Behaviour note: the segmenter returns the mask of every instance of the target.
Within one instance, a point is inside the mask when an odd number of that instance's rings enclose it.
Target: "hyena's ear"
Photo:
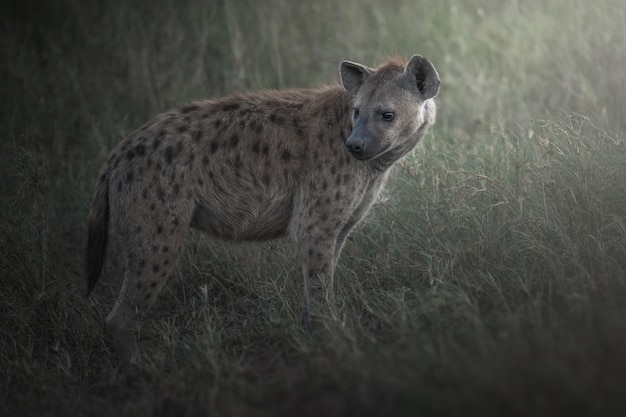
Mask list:
[[[410,83],[415,86],[416,85],[421,95],[422,100],[432,99],[438,95],[440,82],[439,76],[433,65],[425,58],[419,55],[414,55],[410,60],[405,70],[405,76],[408,77]]]
[[[342,61],[340,65],[340,74],[341,82],[345,90],[351,94],[356,95],[361,86],[374,70],[373,69],[357,63],[349,61]]]

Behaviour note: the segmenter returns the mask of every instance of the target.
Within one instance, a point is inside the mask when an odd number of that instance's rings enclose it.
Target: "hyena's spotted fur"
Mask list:
[[[436,109],[433,99],[439,91],[439,78],[435,69],[425,58],[415,55],[408,63],[396,58],[375,69],[347,61],[342,62],[340,72],[342,84],[307,90],[269,91],[195,102],[158,116],[133,133],[116,147],[100,173],[90,215],[86,259],[88,292],[95,285],[102,268],[109,226],[120,241],[125,258],[125,278],[119,297],[107,320],[124,364],[128,366],[134,353],[134,330],[138,313],[144,312],[152,305],[178,258],[190,225],[227,240],[265,240],[288,235],[297,243],[304,276],[304,326],[310,325],[311,314],[332,298],[332,278],[343,244],[350,231],[365,215],[377,197],[393,164],[413,149],[435,119]]]

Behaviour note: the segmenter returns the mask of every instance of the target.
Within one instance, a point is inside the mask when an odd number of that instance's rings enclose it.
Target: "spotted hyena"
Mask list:
[[[87,288],[91,291],[100,275],[106,248],[109,225],[120,242],[125,259],[125,276],[119,297],[107,320],[124,364],[129,365],[135,351],[133,334],[138,315],[152,305],[178,258],[190,227],[197,228],[220,238],[233,241],[266,240],[289,235],[296,243],[304,277],[303,324],[308,327],[315,312],[332,298],[333,276],[342,247],[348,234],[366,214],[378,196],[394,163],[411,151],[435,120],[436,108],[433,98],[438,94],[440,81],[433,64],[416,54],[408,62],[395,58],[375,69],[345,60],[340,65],[341,84],[319,88],[260,92],[194,102],[157,116],[132,133],[114,149],[99,176],[89,220],[86,260]]]

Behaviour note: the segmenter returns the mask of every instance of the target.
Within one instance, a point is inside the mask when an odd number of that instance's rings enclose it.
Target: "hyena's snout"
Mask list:
[[[351,135],[347,141],[346,143],[346,147],[348,151],[356,157],[358,158],[360,154],[362,154],[365,147],[365,144],[362,138],[356,138]]]
[[[380,151],[380,142],[372,135],[367,130],[362,124],[358,123],[354,128],[351,134],[346,141],[346,148],[350,154],[356,158],[362,160],[367,160],[376,156]]]

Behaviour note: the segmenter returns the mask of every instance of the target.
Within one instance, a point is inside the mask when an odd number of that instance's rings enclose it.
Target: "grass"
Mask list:
[[[620,0],[499,2],[446,0],[439,2],[393,0],[384,7],[373,1],[316,2],[304,5],[282,0],[263,2],[136,1],[115,6],[102,2],[63,0],[53,4],[28,1],[0,6],[0,42],[0,135],[0,312],[0,415],[403,415],[498,415],[617,414],[624,404],[626,333],[626,141],[625,8]],[[140,329],[144,375],[130,387],[114,375],[117,359],[103,321],[120,286],[120,267],[112,247],[104,275],[93,296],[87,300],[81,266],[88,208],[98,169],[116,142],[152,115],[189,100],[251,89],[317,85],[336,78],[341,58],[374,65],[393,54],[423,54],[434,62],[443,78],[438,123],[419,150],[396,167],[384,198],[348,241],[337,272],[337,312],[326,320],[327,332],[313,339],[298,327],[301,292],[300,269],[287,242],[230,245],[193,232],[178,267]]]

